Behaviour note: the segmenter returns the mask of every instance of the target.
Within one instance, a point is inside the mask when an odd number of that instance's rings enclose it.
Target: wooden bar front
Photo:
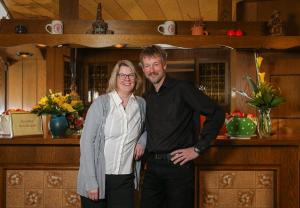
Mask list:
[[[196,207],[210,207],[208,206],[221,207],[225,204],[235,203],[236,207],[246,206],[257,207],[263,192],[260,186],[247,188],[245,185],[235,186],[235,181],[230,179],[230,173],[233,178],[238,178],[239,174],[249,173],[257,178],[259,172],[268,173],[272,173],[271,184],[265,183],[272,187],[271,205],[265,207],[280,207],[299,208],[299,147],[300,141],[299,137],[276,136],[266,139],[236,140],[216,140],[212,147],[195,161],[196,165],[196,188],[195,193],[196,203]],[[80,152],[79,151],[79,140],[70,138],[60,139],[45,139],[37,137],[26,138],[0,139],[0,207],[6,207],[10,199],[11,190],[18,190],[16,189],[9,189],[15,184],[8,181],[8,175],[20,171],[22,176],[26,177],[27,172],[31,174],[44,174],[44,178],[49,181],[50,176],[45,173],[48,171],[59,174],[60,172],[65,180],[70,180],[68,174],[76,177],[75,173],[78,169]],[[73,191],[72,193],[76,190],[76,178],[71,182],[75,184],[67,186],[67,182],[61,182],[61,186],[53,187],[56,193],[62,193],[58,198],[62,200],[57,207],[65,207],[67,203],[67,191]],[[216,181],[218,187],[211,189],[213,193],[208,194],[204,192],[210,189],[211,183],[209,178],[204,178],[205,174],[210,174],[211,177],[219,173],[219,177],[223,177],[224,181]],[[24,207],[28,206],[27,198],[31,192],[30,187],[24,179],[24,185],[15,183],[25,190],[23,196],[19,196],[24,202]],[[38,192],[43,197],[35,203],[41,203],[41,208],[47,201],[43,196],[51,193],[44,183],[44,189]],[[229,196],[224,202],[224,196],[229,193],[236,193],[238,201],[232,202]],[[18,195],[14,195],[14,200],[21,204],[20,200],[17,199]],[[243,196],[247,196],[247,190],[250,194],[250,199]],[[39,190],[33,187],[32,190]],[[40,187],[37,183],[36,187]]]

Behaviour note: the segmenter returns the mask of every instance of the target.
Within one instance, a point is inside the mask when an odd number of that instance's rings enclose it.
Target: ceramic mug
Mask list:
[[[63,34],[63,22],[60,20],[52,20],[51,23],[46,25],[45,28],[46,31],[51,34]]]
[[[173,21],[165,21],[164,24],[159,25],[157,28],[158,32],[159,32],[164,35],[175,35],[175,22]]]
[[[192,35],[208,35],[208,32],[204,30],[204,27],[202,26],[195,26],[195,25],[191,28],[192,32]]]

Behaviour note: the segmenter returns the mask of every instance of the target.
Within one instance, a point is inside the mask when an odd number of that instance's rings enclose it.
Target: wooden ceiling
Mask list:
[[[106,20],[181,20],[195,20],[202,16],[207,21],[218,21],[218,4],[219,0],[101,0],[102,8],[103,18]],[[59,0],[2,0],[8,9],[10,14],[15,19],[59,19]],[[101,1],[99,0],[79,0],[79,19],[94,20],[96,17],[97,4]]]

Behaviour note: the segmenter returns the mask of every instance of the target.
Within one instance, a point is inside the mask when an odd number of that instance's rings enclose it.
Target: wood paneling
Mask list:
[[[6,67],[2,58],[0,58],[0,113],[4,111],[5,109],[5,98],[6,94],[5,89],[6,88],[5,83],[6,85],[5,80],[5,69]]]
[[[7,89],[8,89],[7,93],[8,93],[7,107],[10,108],[22,108],[23,106],[23,102],[22,104],[23,99],[22,94],[23,83],[22,74],[22,62],[18,62],[13,65],[9,67],[8,72],[8,80],[7,85],[8,83]]]
[[[172,1],[170,0],[166,1],[158,0],[154,1],[142,0],[131,0],[127,1],[123,0],[103,0],[102,3],[103,11],[103,19],[130,20],[192,20],[199,19],[200,15],[207,20],[214,21],[218,20],[218,0],[209,1],[201,0],[180,0]],[[52,19],[56,19],[60,18],[59,13],[61,13],[61,18],[66,18],[65,14],[69,17],[77,18],[76,9],[81,19],[95,19],[96,9],[97,11],[97,4],[101,1],[89,0],[79,0],[79,5],[77,5],[78,0],[74,1],[61,1],[61,9],[59,4],[59,0],[48,0],[44,1],[30,0],[16,0],[12,1],[8,0],[3,0],[13,17],[17,19],[41,19],[45,18]],[[64,7],[64,5],[68,5],[70,7]],[[65,12],[60,12],[62,9]]]
[[[46,65],[44,60],[39,58],[39,54],[33,54],[33,56],[31,57],[21,59],[13,65],[9,66],[8,73],[8,84],[7,89],[8,89],[7,93],[8,97],[7,104],[8,104],[7,108],[22,108],[25,110],[31,110],[34,105],[38,102],[38,99],[45,95],[46,91],[46,79],[45,75],[46,71]]]
[[[157,4],[158,3],[160,8],[161,8],[166,19],[172,20],[183,19],[183,15],[182,14],[178,3],[173,0],[157,0]],[[175,11],[180,11],[178,12],[173,12]]]
[[[190,0],[189,4],[187,4],[185,0],[177,0],[178,4],[180,8],[181,13],[183,17],[183,20],[188,20],[193,19],[191,20],[199,19],[200,17],[199,1],[197,0]]]
[[[218,15],[218,20],[221,21],[231,21],[232,19],[232,0],[219,0]]]
[[[246,90],[249,94],[251,91],[245,79],[244,78],[247,74],[253,77],[256,77],[255,71],[256,73],[255,67],[254,56],[252,53],[246,52],[239,52],[232,50],[231,53],[231,62],[230,66],[231,70],[230,77],[231,75],[230,81],[231,79],[231,90]],[[246,104],[247,99],[237,94],[232,91],[231,94],[231,111],[238,110],[247,113],[255,113],[255,109]]]
[[[79,17],[79,0],[59,0],[59,17],[64,20],[67,19],[78,19]]]
[[[278,134],[287,135],[292,135],[299,134],[300,136],[300,124],[299,119],[272,119],[272,126],[273,132],[277,132]]]
[[[35,59],[31,60],[28,60],[24,61],[23,78],[22,95],[23,93],[23,109],[30,110],[31,110],[34,105],[38,102],[37,97],[37,90],[39,87],[37,83],[38,78],[37,67],[37,63]]]
[[[66,57],[70,58],[70,49],[68,48],[48,48],[47,51],[47,55],[46,60],[47,64],[46,65],[47,69],[46,76],[46,89],[51,89],[55,91],[56,92],[58,91],[63,92],[64,88],[64,60]]]
[[[137,18],[138,19],[147,19],[147,17],[145,13],[142,9],[136,2],[135,0],[114,0],[125,10],[126,10],[131,19]]]
[[[271,75],[271,83],[274,83],[275,86],[279,87],[282,93],[282,94],[286,99],[286,103],[283,104],[273,110],[272,115],[273,117],[286,118],[295,118],[299,119],[298,122],[300,121],[300,98],[299,93],[290,93],[292,92],[296,92],[299,90],[300,82],[300,73],[297,75],[279,75],[275,76]]]

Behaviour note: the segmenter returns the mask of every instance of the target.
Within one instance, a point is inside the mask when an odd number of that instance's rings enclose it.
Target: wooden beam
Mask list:
[[[218,21],[232,21],[232,0],[218,0]]]
[[[64,20],[65,19],[79,19],[79,0],[59,0],[59,17]]]

